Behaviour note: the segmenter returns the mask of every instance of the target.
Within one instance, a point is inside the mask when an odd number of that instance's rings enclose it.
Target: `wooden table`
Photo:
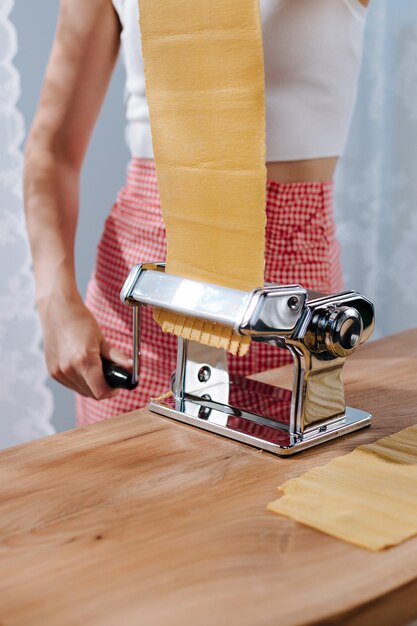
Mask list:
[[[370,553],[265,511],[265,505],[277,496],[276,487],[285,480],[357,447],[417,422],[417,330],[364,346],[347,364],[346,376],[348,403],[374,413],[373,427],[290,458],[279,458],[142,411],[10,449],[0,454],[0,626],[90,626],[217,625],[280,626],[310,624],[400,626],[417,617],[417,538],[382,553]],[[288,381],[288,370],[262,375],[263,380]]]

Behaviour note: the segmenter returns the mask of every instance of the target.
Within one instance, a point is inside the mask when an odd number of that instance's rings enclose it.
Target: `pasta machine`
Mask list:
[[[354,431],[371,423],[370,413],[346,406],[342,373],[346,358],[371,335],[374,325],[374,308],[371,302],[354,290],[328,295],[308,291],[299,285],[283,285],[268,283],[250,293],[175,276],[165,272],[165,263],[140,263],[132,268],[121,292],[121,301],[133,308],[134,363],[130,384],[134,387],[140,375],[140,314],[142,306],[150,306],[232,327],[237,334],[250,336],[251,340],[268,344],[271,350],[285,347],[293,356],[293,376],[292,391],[228,373],[226,351],[179,338],[176,370],[173,374],[171,392],[149,402],[150,410],[166,417],[281,455],[288,455]]]

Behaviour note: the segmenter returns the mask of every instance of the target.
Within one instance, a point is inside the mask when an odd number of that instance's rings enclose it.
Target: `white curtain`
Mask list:
[[[342,257],[347,287],[357,289],[370,298],[376,306],[377,326],[374,338],[417,326],[417,6],[416,0],[371,0],[367,26],[365,51],[357,104],[346,153],[338,170],[336,189],[336,216],[343,253]]]
[[[41,337],[38,319],[34,307],[34,285],[28,244],[26,236],[22,202],[22,155],[20,147],[24,134],[23,118],[16,108],[20,89],[18,73],[12,63],[17,50],[16,33],[8,17],[13,5],[13,0],[0,0],[0,449],[54,432],[50,422],[53,406],[51,392],[45,387],[46,375],[43,357],[40,348]]]

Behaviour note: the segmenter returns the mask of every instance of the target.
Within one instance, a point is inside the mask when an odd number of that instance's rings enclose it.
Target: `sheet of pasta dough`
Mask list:
[[[279,488],[285,495],[267,506],[269,510],[285,516],[346,541],[376,551],[396,545],[417,534],[417,426],[413,426],[371,444],[360,446],[352,453],[335,459],[324,466],[313,469],[298,478],[287,481]]]
[[[259,0],[138,0],[147,94],[158,183],[167,235],[167,272],[184,277],[248,291],[264,284],[266,170],[265,165],[265,120],[263,52]],[[247,350],[249,338],[232,335],[231,329],[157,311],[154,317],[166,331],[242,354]]]

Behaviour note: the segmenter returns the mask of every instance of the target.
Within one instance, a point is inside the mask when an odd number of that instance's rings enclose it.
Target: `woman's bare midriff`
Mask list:
[[[295,161],[281,162],[269,162],[266,164],[268,181],[274,181],[283,183],[296,182],[327,182],[332,180],[338,160],[337,156],[336,157],[325,158]],[[150,161],[153,159],[146,159]]]
[[[267,175],[268,181],[274,181],[283,183],[298,182],[312,182],[310,181],[326,182],[332,180],[338,160],[337,157],[324,158],[294,161],[271,162],[267,163]]]

